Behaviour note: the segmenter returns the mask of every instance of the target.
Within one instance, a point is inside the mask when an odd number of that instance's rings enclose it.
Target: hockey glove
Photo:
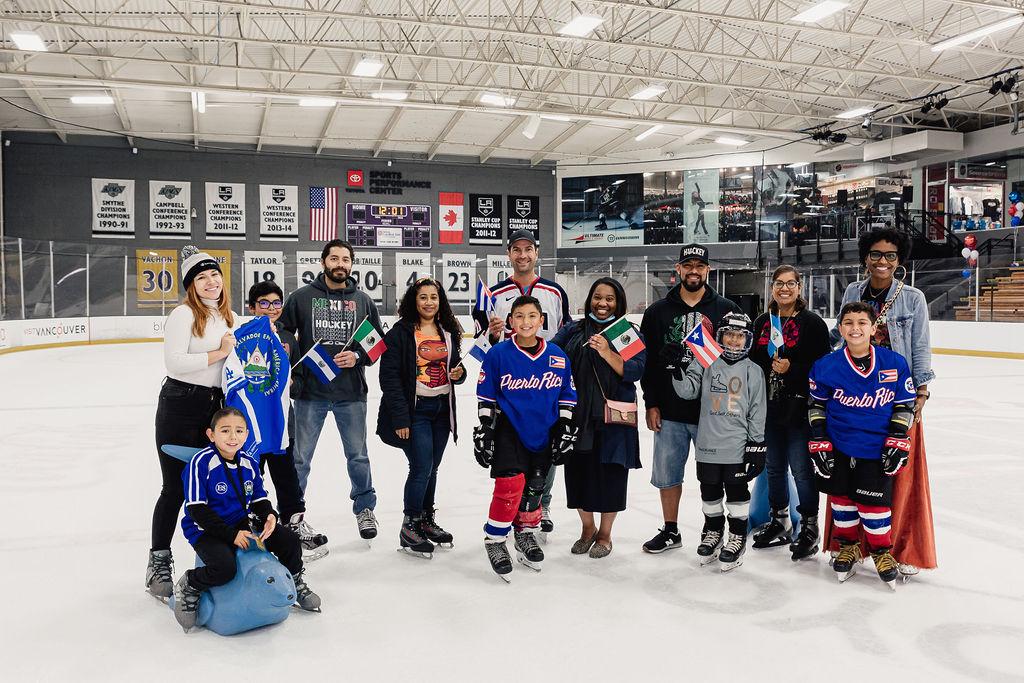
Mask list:
[[[764,470],[766,463],[766,453],[767,449],[764,442],[748,442],[745,447],[743,460],[745,467],[745,477],[747,481],[753,480]]]
[[[685,355],[685,348],[682,344],[675,342],[669,342],[662,347],[659,354],[659,358],[664,364],[666,368],[677,367],[682,365],[685,370],[685,366],[682,362]]]
[[[885,441],[882,452],[882,469],[884,473],[889,476],[894,476],[907,464],[911,446],[910,438],[889,436]]]
[[[826,439],[820,440],[809,440],[808,447],[812,466],[816,474],[823,479],[827,479],[831,477],[835,461],[832,442]]]
[[[480,466],[488,469],[493,461],[495,448],[495,433],[493,427],[489,424],[480,424],[475,428],[473,433],[474,449],[474,456]]]
[[[551,443],[552,463],[555,465],[561,464],[565,458],[573,451],[577,438],[578,428],[569,421],[561,417],[552,430],[552,439]]]

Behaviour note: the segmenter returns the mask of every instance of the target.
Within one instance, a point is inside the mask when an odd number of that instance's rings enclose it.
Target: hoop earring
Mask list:
[[[902,264],[894,270],[894,278],[904,282],[909,273],[908,269]],[[903,271],[903,276],[899,278],[896,274],[901,268]]]

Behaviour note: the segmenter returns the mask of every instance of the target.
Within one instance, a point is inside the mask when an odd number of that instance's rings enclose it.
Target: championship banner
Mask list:
[[[463,240],[464,220],[464,194],[460,192],[439,192],[439,213],[440,217],[439,228],[439,244],[461,244]]]
[[[260,236],[261,240],[274,241],[298,241],[298,195],[297,186],[259,185]]]
[[[92,178],[92,235],[98,237],[133,238],[135,233],[134,226],[135,200],[134,194],[135,180],[125,180]]]
[[[491,287],[511,276],[511,265],[506,255],[501,254],[499,255],[487,255],[487,279],[486,283]]]
[[[470,231],[468,240],[470,244],[486,244],[499,245],[503,244],[502,221],[502,203],[500,194],[470,194]]]
[[[233,240],[244,240],[246,232],[245,221],[245,185],[241,183],[218,183],[206,182],[205,187],[206,221],[206,237],[210,239]]]
[[[442,282],[449,300],[453,302],[472,302],[475,294],[476,276],[475,254],[443,254]]]
[[[178,281],[177,254],[175,249],[136,249],[137,297],[137,307],[160,307],[168,303],[174,306],[178,304]]]
[[[356,203],[348,203],[346,207],[346,238],[355,247],[416,248],[430,249],[431,244],[431,207],[424,205],[411,205]]]
[[[320,251],[296,251],[296,276],[297,288],[312,283],[323,270]]]
[[[383,252],[377,251],[357,251],[354,258],[351,276],[356,281],[357,285],[377,303],[383,303]]]
[[[263,281],[273,281],[284,291],[284,259],[283,252],[277,251],[244,251],[243,256],[243,264],[244,286],[243,296],[247,299],[248,290],[254,285]]]
[[[186,181],[164,181],[150,180],[149,185],[149,232],[152,239],[189,239],[191,235],[191,184]]]
[[[430,255],[422,253],[406,253],[398,252],[396,256],[396,280],[395,299],[400,300],[408,288],[419,278],[431,275]]]
[[[511,234],[517,230],[530,230],[539,245],[540,237],[540,200],[538,196],[507,195],[507,234]]]

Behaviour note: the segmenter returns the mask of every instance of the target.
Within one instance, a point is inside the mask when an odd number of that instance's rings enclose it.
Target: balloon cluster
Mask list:
[[[972,234],[968,234],[963,241],[965,245],[961,252],[962,256],[966,259],[966,268],[962,270],[962,276],[968,279],[971,275],[971,269],[977,266],[979,254],[976,248],[976,237]]]
[[[1024,202],[1018,192],[1013,191],[1008,194],[1009,204],[1007,211],[1010,217],[1010,224],[1013,228],[1019,226],[1024,220]]]

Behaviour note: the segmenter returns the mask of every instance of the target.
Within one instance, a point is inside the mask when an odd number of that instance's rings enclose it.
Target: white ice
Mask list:
[[[899,680],[1024,681],[1024,593],[1020,577],[1024,536],[1020,522],[1023,465],[1020,435],[1024,362],[939,356],[925,419],[940,567],[891,592],[876,578],[869,561],[851,581],[839,586],[824,558],[793,565],[785,548],[747,552],[745,564],[729,574],[698,566],[694,553],[701,517],[691,460],[681,509],[684,549],[653,557],[639,550],[662,522],[657,493],[648,483],[652,437],[642,429],[643,469],[631,473],[629,506],[616,523],[613,554],[602,561],[569,554],[580,528],[576,513],[566,508],[560,476],[552,514],[557,525],[540,574],[517,565],[510,586],[493,575],[485,558],[481,533],[492,483],[471,457],[472,381],[460,388],[461,440],[446,453],[438,484],[439,521],[455,534],[456,547],[427,561],[396,553],[406,460],[372,436],[380,392],[370,372],[370,450],[382,532],[371,549],[357,536],[338,435],[329,423],[317,449],[308,495],[308,519],[331,537],[330,556],[309,566],[309,583],[323,597],[323,614],[294,613],[284,624],[228,639],[204,631],[184,636],[169,610],[142,589],[152,509],[160,484],[153,437],[154,408],[163,369],[159,343],[42,350],[0,356],[0,498],[5,512],[0,541],[2,616],[0,620],[0,676],[5,680],[207,680],[481,681],[616,680],[844,680],[865,677]],[[173,548],[179,573],[195,559],[178,531]]]

